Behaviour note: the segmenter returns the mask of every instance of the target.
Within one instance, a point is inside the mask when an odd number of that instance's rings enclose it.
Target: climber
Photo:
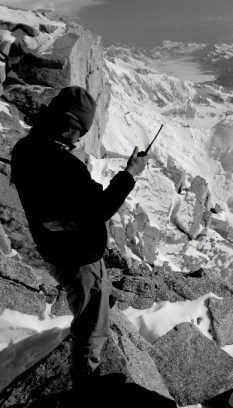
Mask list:
[[[109,300],[107,279],[103,256],[107,243],[107,238],[105,222],[115,214],[135,185],[134,177],[142,172],[148,160],[147,156],[138,157],[138,148],[135,148],[124,170],[115,175],[106,189],[92,179],[86,165],[74,155],[75,144],[87,133],[93,122],[96,106],[94,99],[82,87],[72,86],[64,88],[52,100],[46,109],[39,123],[34,125],[27,136],[18,141],[12,152],[12,178],[18,191],[34,241],[51,274],[65,290],[70,308],[74,316],[71,326],[71,365],[70,370],[73,387],[79,387],[99,372],[100,352],[105,341],[109,335]]]

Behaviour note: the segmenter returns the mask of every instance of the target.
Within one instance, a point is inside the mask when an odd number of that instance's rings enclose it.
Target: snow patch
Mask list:
[[[123,311],[126,317],[134,324],[138,331],[146,340],[152,344],[160,337],[166,334],[170,330],[180,323],[187,322],[194,324],[204,335],[210,339],[213,339],[211,328],[211,324],[206,304],[206,300],[211,297],[222,299],[211,292],[207,294],[202,296],[195,300],[189,301],[189,300],[182,302],[176,302],[172,303],[168,301],[164,301],[153,304],[151,308],[142,310],[137,310],[130,306],[129,308]]]

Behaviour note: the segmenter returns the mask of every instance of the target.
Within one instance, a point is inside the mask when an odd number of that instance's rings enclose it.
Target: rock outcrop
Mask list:
[[[233,371],[232,357],[228,356],[225,352],[218,348],[217,345],[201,335],[200,331],[192,325],[187,323],[184,323],[177,326],[164,336],[156,341],[153,351],[154,359],[166,385],[168,385],[171,394],[180,406],[185,406],[189,400],[189,404],[197,404],[201,401],[207,401],[214,396],[213,393],[220,394],[228,389],[232,388],[232,381]],[[169,353],[169,357],[164,357],[168,355]]]
[[[101,139],[107,119],[107,108],[109,101],[109,88],[105,82],[103,67],[103,50],[101,38],[65,17],[58,16],[51,12],[42,10],[33,12],[17,10],[0,6],[0,53],[1,57],[0,94],[0,143],[2,159],[9,160],[12,148],[18,139],[26,135],[28,127],[24,122],[33,123],[35,115],[39,112],[42,105],[47,105],[63,86],[78,85],[84,87],[97,101],[97,109],[93,125],[87,136],[83,146],[83,152],[100,158],[100,151]],[[18,197],[13,185],[10,185],[10,170],[8,165],[0,160],[0,184],[1,200],[0,217],[15,248],[22,252],[23,257],[40,267],[42,261],[36,252]]]
[[[205,180],[198,175],[192,182],[190,188],[184,197],[184,198],[178,207],[173,215],[175,225],[181,230],[187,234],[191,239],[195,239],[199,233],[201,222],[203,218],[204,206],[208,196],[208,186]]]
[[[103,64],[103,50],[101,38],[65,17],[60,17],[51,12],[42,11],[28,12],[0,7],[0,51],[2,56],[1,65],[1,76],[2,98],[7,102],[18,108],[21,114],[28,117],[38,112],[41,105],[46,104],[54,97],[63,86],[78,85],[84,87],[98,102],[97,110],[94,122],[84,146],[86,152],[98,156],[100,144],[107,117],[107,107],[109,99],[109,91],[104,81]],[[1,123],[4,128],[6,123]]]
[[[102,351],[103,364],[101,368],[101,373],[103,377],[103,391],[108,398],[112,398],[110,390],[106,388],[104,380],[107,377],[114,396],[114,403],[120,397],[121,404],[128,391],[130,400],[137,402],[138,397],[142,402],[144,398],[155,402],[159,407],[166,403],[171,407],[175,406],[166,386],[163,381],[156,367],[154,359],[152,356],[152,347],[144,340],[139,335],[131,324],[117,308],[113,308],[111,312],[111,336],[105,345]],[[6,388],[0,397],[0,403],[2,408],[8,407],[17,403],[29,405],[34,401],[44,396],[61,392],[65,389],[69,390],[71,386],[69,374],[69,338],[67,338],[51,353],[43,360]],[[130,389],[130,384],[137,386]],[[101,382],[98,391],[101,392]],[[149,396],[148,390],[152,392]],[[122,388],[123,393],[119,392]]]

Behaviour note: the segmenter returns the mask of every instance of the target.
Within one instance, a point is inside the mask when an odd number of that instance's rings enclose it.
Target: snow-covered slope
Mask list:
[[[103,172],[99,167],[98,160],[92,159],[93,169],[93,176],[106,186],[113,174],[124,167],[135,146],[142,150],[146,148],[162,123],[164,128],[151,149],[148,165],[140,177],[135,188],[126,201],[127,215],[124,215],[124,226],[135,222],[135,212],[139,205],[149,218],[151,227],[157,228],[160,233],[160,238],[154,248],[155,262],[169,261],[173,268],[184,271],[189,269],[184,260],[184,252],[189,259],[202,259],[204,265],[214,265],[211,245],[208,254],[202,247],[202,243],[192,240],[187,243],[184,234],[177,227],[172,219],[174,212],[185,200],[185,195],[195,177],[200,177],[208,183],[208,210],[218,204],[223,211],[216,217],[227,224],[228,228],[233,226],[233,218],[231,213],[233,184],[231,174],[232,164],[232,140],[230,132],[233,117],[232,92],[213,84],[194,84],[191,80],[182,81],[174,77],[158,73],[157,69],[152,67],[155,62],[152,58],[147,70],[148,53],[144,58],[142,51],[136,53],[120,47],[114,56],[114,47],[111,51],[111,62],[106,58],[106,74],[111,87],[111,101],[109,109],[109,118],[103,140],[103,144],[106,150],[106,158],[102,162]],[[233,247],[224,250],[224,241],[217,255],[223,258],[222,267],[227,267],[233,254]],[[171,167],[183,175],[182,190],[178,193],[174,181],[169,173]],[[211,228],[207,231],[215,242],[225,239]],[[128,248],[126,243],[125,252],[132,257],[132,248]],[[199,233],[206,231],[202,222],[199,229]],[[115,215],[115,222],[122,226],[122,222]],[[133,257],[138,259],[138,253],[133,249]],[[98,176],[96,169],[98,165]]]
[[[122,66],[126,64],[132,68],[140,69],[144,68],[144,70],[155,69],[160,73],[163,68],[167,73],[171,74],[174,69],[184,70],[184,78],[188,78],[187,74],[190,73],[190,64],[201,66],[205,72],[206,77],[206,81],[210,81],[206,73],[212,73],[211,81],[214,81],[214,75],[218,85],[222,85],[231,88],[233,83],[231,74],[233,57],[233,47],[232,43],[194,43],[164,41],[162,45],[149,50],[130,48],[123,45],[110,46],[105,51],[105,57],[112,62]],[[183,61],[186,62],[183,66],[178,64]],[[199,76],[199,83],[201,81]]]

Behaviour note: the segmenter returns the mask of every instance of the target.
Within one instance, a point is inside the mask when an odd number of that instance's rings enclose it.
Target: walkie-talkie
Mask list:
[[[156,139],[160,132],[163,126],[163,124],[162,124],[159,129],[152,141],[146,149],[147,150],[138,153],[137,156],[142,157],[147,155],[152,145]]]

